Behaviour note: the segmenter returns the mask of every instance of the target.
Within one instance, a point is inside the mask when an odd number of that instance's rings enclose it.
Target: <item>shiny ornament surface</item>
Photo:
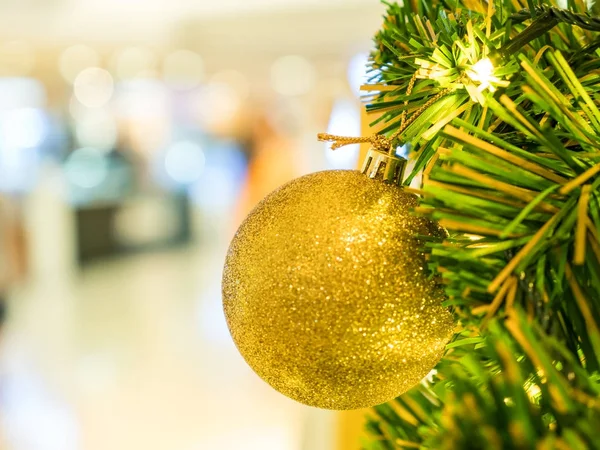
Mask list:
[[[398,187],[369,178],[357,171],[324,171],[298,178],[270,194],[254,209],[239,229],[230,246],[224,271],[223,296],[225,315],[233,338],[243,357],[258,375],[281,393],[304,404],[329,409],[353,409],[373,406],[388,401],[410,389],[429,373],[442,356],[453,329],[452,315],[441,304],[444,298],[443,288],[428,276],[422,241],[416,235],[444,238],[446,231],[429,219],[416,217],[409,212],[417,205],[417,198]]]

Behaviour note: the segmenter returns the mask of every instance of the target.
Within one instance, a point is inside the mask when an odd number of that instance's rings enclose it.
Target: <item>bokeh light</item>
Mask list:
[[[116,86],[115,105],[115,109],[119,117],[126,118],[160,117],[169,111],[169,98],[168,91],[160,81],[151,79],[144,79],[138,78],[120,83]]]
[[[204,152],[198,144],[188,141],[181,141],[175,143],[167,149],[164,159],[166,173],[176,182],[182,184],[190,184],[199,180],[201,177],[205,167],[205,157]]]
[[[238,97],[243,100],[249,96],[250,90],[250,85],[248,80],[244,74],[235,70],[223,70],[215,73],[209,80],[209,84],[225,84],[235,91]]]
[[[114,147],[116,143],[118,130],[116,122],[112,114],[105,109],[92,109],[85,112],[76,122],[76,135],[79,145],[86,147],[93,147],[101,149],[109,149]]]
[[[150,49],[143,47],[126,47],[115,54],[113,61],[113,70],[118,79],[128,79],[152,75],[156,67],[157,61],[155,53]]]
[[[271,80],[272,88],[278,93],[285,96],[297,96],[307,94],[314,86],[316,82],[316,71],[312,63],[302,56],[292,55],[279,58],[275,61],[271,67]]]
[[[347,75],[349,84],[353,92],[357,97],[361,97],[361,88],[367,81],[368,68],[367,65],[369,61],[369,57],[368,53],[357,53],[349,62]]]
[[[82,71],[76,78],[74,82],[74,94],[78,101],[85,106],[91,108],[98,108],[107,104],[110,100],[114,91],[114,82],[110,73],[102,68],[95,67],[91,67]]]
[[[178,90],[188,90],[198,86],[204,77],[204,61],[200,55],[190,50],[178,50],[166,56],[163,65],[163,77],[167,84],[172,88]]]
[[[72,152],[67,159],[64,166],[65,174],[68,181],[73,185],[80,188],[90,189],[99,186],[107,178],[109,167],[109,162],[106,156],[106,152],[100,149],[91,147],[83,147]]]
[[[327,131],[328,133],[345,136],[359,136],[361,127],[359,106],[353,101],[349,99],[341,99],[336,101],[333,107]],[[331,144],[325,143],[325,155],[330,168],[333,169],[355,169],[358,159],[360,148],[359,144],[345,146],[334,151],[330,148]]]
[[[12,77],[0,78],[0,111],[11,111],[17,109],[29,107],[38,108],[43,108],[46,103],[46,91],[44,85],[39,81],[32,78],[20,77]]]
[[[79,44],[66,48],[59,57],[59,66],[60,72],[64,79],[70,83],[73,83],[78,75],[85,69],[89,67],[93,67],[98,65],[100,61],[100,55],[92,48],[83,44]]]
[[[206,153],[206,166],[200,179],[195,183],[190,192],[192,200],[210,214],[226,214],[235,203],[245,180],[247,165],[245,158],[237,145],[230,143],[212,146]]]
[[[222,129],[232,125],[236,115],[241,106],[241,100],[236,90],[229,84],[222,82],[210,82],[195,94],[193,98],[192,109],[201,126],[205,129],[212,132],[217,133]]]
[[[133,151],[143,154],[152,154],[160,148],[164,147],[170,138],[172,123],[171,113],[172,107],[170,93],[161,81],[148,78],[137,78],[124,82],[120,82],[116,88],[115,98],[112,105],[120,125],[119,130],[126,139],[126,146]]]
[[[48,131],[48,125],[46,117],[42,110],[34,108],[20,108],[3,114],[0,123],[0,143],[5,148],[20,149],[33,148],[38,146],[43,142],[47,135]]]

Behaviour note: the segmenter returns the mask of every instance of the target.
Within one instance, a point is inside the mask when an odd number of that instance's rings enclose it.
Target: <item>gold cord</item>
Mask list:
[[[413,113],[409,119],[404,121],[401,125],[397,132],[392,135],[388,140],[392,141],[398,137],[411,125],[431,106],[439,100],[445,96],[453,92],[455,88],[447,88],[437,94],[420,107]]]
[[[318,133],[318,140],[321,141],[332,142],[331,150],[335,150],[347,145],[363,143],[370,143],[378,150],[386,152],[390,151],[391,140],[382,135],[377,134],[365,137],[350,137],[334,135],[326,133]]]
[[[454,88],[449,87],[441,91],[412,113],[409,119],[407,111],[409,102],[407,98],[404,103],[405,108],[402,112],[399,129],[389,138],[381,134],[377,134],[365,137],[351,137],[334,135],[326,133],[318,133],[318,141],[332,142],[331,150],[335,150],[347,145],[363,143],[369,143],[377,150],[391,154],[395,153],[392,143],[432,105],[445,96],[453,92]],[[418,74],[418,70],[412,77],[407,87],[406,96],[411,96]]]
[[[406,91],[406,96],[409,97],[412,93],[419,71],[417,70],[413,75],[410,80]],[[404,103],[405,109],[402,111],[400,128],[403,128],[405,124],[407,116],[407,111],[409,102],[407,98]]]

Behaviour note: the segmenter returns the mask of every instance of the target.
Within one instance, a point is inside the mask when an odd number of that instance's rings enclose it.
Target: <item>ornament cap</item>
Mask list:
[[[362,173],[373,179],[377,178],[382,180],[387,183],[394,184],[401,186],[404,176],[407,160],[392,154],[383,152],[372,147],[367,153],[362,168]]]

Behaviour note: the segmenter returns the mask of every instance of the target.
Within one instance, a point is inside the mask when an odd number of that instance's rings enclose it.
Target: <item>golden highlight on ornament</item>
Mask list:
[[[432,220],[412,215],[411,211],[417,204],[417,197],[396,185],[373,179],[357,171],[324,171],[305,176],[288,183],[266,197],[242,224],[230,246],[223,275],[223,296],[225,315],[233,338],[241,354],[258,375],[281,393],[307,405],[338,410],[368,407],[388,401],[405,392],[425,377],[441,358],[453,331],[452,315],[442,305],[444,292],[437,279],[430,276],[423,250],[425,239],[442,239],[446,232]]]

